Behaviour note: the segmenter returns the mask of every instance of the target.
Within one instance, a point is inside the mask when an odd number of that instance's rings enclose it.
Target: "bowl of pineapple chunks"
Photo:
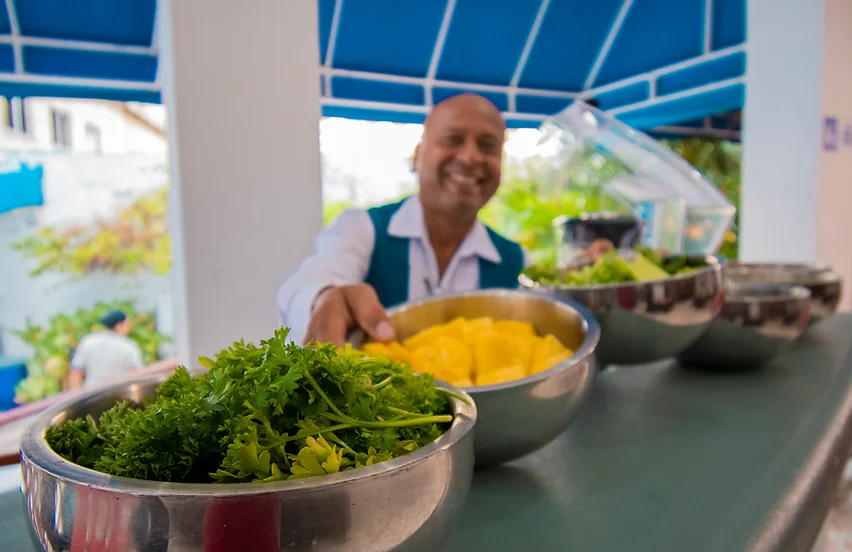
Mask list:
[[[598,321],[578,303],[548,297],[521,290],[483,290],[472,292],[434,297],[389,309],[388,316],[396,331],[397,340],[389,343],[368,342],[360,331],[349,340],[366,354],[409,363],[415,372],[425,373],[464,389],[476,402],[478,417],[474,431],[476,466],[481,467],[499,465],[537,450],[552,441],[570,425],[589,392],[597,370],[595,352],[600,336]]]

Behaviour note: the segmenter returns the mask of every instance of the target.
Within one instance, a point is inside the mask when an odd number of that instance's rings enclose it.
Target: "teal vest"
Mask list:
[[[409,259],[410,239],[388,235],[388,228],[392,218],[403,203],[399,202],[369,209],[368,213],[375,230],[375,240],[370,264],[365,282],[375,289],[382,305],[387,309],[408,301],[409,295]],[[522,248],[517,244],[503,237],[486,226],[490,238],[502,259],[498,264],[482,258],[479,259],[479,289],[503,288],[513,289],[518,287],[518,277],[524,267],[524,256]]]

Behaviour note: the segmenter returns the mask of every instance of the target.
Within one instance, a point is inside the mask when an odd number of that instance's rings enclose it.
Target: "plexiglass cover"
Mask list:
[[[631,128],[603,112],[578,100],[566,110],[541,127],[542,137],[538,144],[539,153],[554,170],[550,174],[557,175],[581,166],[595,169],[583,171],[585,180],[590,177],[599,181],[590,190],[600,194],[600,209],[614,214],[636,216],[644,221],[642,244],[666,249],[674,253],[697,255],[716,254],[734,218],[735,208],[713,183],[669,148],[647,135]]]

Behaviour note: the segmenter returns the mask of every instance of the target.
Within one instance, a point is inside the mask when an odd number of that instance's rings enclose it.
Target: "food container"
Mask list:
[[[610,364],[625,365],[649,363],[676,356],[694,343],[721,310],[724,287],[723,267],[717,258],[708,256],[700,258],[706,265],[691,272],[653,281],[584,286],[555,286],[543,285],[522,274],[519,279],[522,287],[555,299],[573,301],[583,305],[597,317],[601,328],[601,337],[597,352],[599,362],[605,366]]]
[[[531,322],[539,335],[551,334],[575,352],[569,359],[547,370],[522,379],[493,385],[469,387],[465,389],[476,403],[478,413],[475,434],[475,462],[480,467],[493,466],[513,460],[541,448],[559,435],[570,425],[590,391],[596,371],[595,351],[600,335],[598,323],[586,309],[573,302],[563,302],[518,290],[482,290],[466,293],[436,297],[406,304],[389,310],[388,315],[399,339],[403,340],[433,326],[449,322],[459,317],[471,318],[490,317],[496,320],[513,320]],[[353,346],[360,346],[364,334],[359,332],[351,339]]]
[[[836,313],[842,296],[843,279],[828,266],[811,264],[775,263],[752,263],[730,262],[727,271],[729,280],[736,282],[743,282],[799,285],[808,289],[811,295],[810,304],[810,324],[812,325]]]
[[[460,512],[471,483],[473,468],[473,430],[477,409],[465,392],[445,384],[440,385],[467,400],[452,400],[455,419],[447,432],[434,442],[403,457],[331,475],[270,483],[224,484],[161,483],[110,476],[68,462],[52,451],[45,439],[46,429],[67,419],[88,414],[96,415],[123,399],[139,401],[154,394],[163,375],[99,389],[60,404],[39,415],[26,432],[21,443],[21,462],[27,507],[40,543],[49,551],[72,550],[229,552],[237,549],[258,552],[312,550],[409,551],[433,551],[441,548]]]
[[[691,255],[711,255],[717,252],[734,218],[736,209],[714,184],[673,151],[653,138],[626,125],[614,117],[581,101],[576,101],[541,127],[542,135],[536,153],[547,166],[546,176],[540,184],[546,187],[571,186],[582,187],[590,194],[597,194],[601,210],[641,218],[644,223],[643,245]]]
[[[678,356],[681,363],[688,366],[724,371],[754,368],[762,366],[785,351],[808,327],[811,294],[806,287],[780,284],[770,284],[729,282],[723,307],[718,317],[711,322],[706,332],[691,346]]]

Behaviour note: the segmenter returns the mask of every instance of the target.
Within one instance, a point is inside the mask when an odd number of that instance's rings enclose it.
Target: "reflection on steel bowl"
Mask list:
[[[601,365],[625,365],[649,363],[678,355],[695,341],[721,309],[724,286],[723,265],[714,257],[701,257],[705,266],[690,272],[655,281],[583,286],[549,286],[538,284],[523,274],[520,278],[521,286],[541,294],[563,300],[575,301],[585,306],[598,318],[601,328],[601,338],[597,354]],[[695,263],[699,258],[690,258],[690,264]]]
[[[810,311],[810,292],[805,287],[780,284],[764,284],[729,282],[726,298],[720,315],[711,323],[706,332],[688,349],[679,356],[681,363],[690,366],[720,370],[753,368],[760,367],[781,353],[807,330]]]
[[[750,263],[732,262],[728,264],[727,276],[729,280],[747,282],[798,285],[807,288],[811,294],[811,324],[833,315],[837,310],[842,295],[843,279],[829,267],[820,265],[801,264],[761,263]]]
[[[539,335],[551,334],[575,352],[570,358],[547,370],[525,378],[499,384],[471,387],[464,389],[476,400],[477,420],[475,431],[475,457],[477,466],[494,466],[520,457],[541,448],[559,435],[570,425],[591,388],[596,370],[595,351],[600,335],[598,323],[588,311],[575,303],[564,303],[519,290],[483,290],[473,292],[436,297],[390,309],[388,315],[399,339],[403,340],[429,327],[449,322],[458,317],[472,318],[490,317],[496,320],[516,320],[531,322]],[[351,340],[353,346],[360,347],[364,335],[359,332]]]
[[[45,441],[45,429],[70,418],[101,413],[122,399],[138,402],[154,394],[164,375],[96,390],[60,404],[41,414],[24,434],[21,444],[23,483],[30,518],[41,543],[47,551],[108,549],[112,551],[228,551],[242,549],[256,551],[336,550],[346,549],[370,551],[401,550],[431,551],[441,548],[458,516],[470,486],[473,470],[473,428],[476,418],[475,404],[463,391],[445,384],[439,384],[469,401],[452,400],[455,419],[447,432],[434,442],[407,455],[384,462],[331,475],[260,484],[195,484],[154,482],[112,476],[78,466],[59,457]]]

